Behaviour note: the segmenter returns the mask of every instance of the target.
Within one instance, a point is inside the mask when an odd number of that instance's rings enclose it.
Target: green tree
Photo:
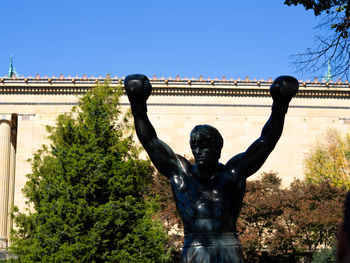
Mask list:
[[[332,64],[333,68],[332,76],[349,77],[350,61],[350,44],[349,40],[350,20],[350,5],[348,0],[285,0],[284,3],[289,6],[294,5],[302,5],[307,10],[313,10],[315,16],[322,16],[319,28],[325,31],[325,35],[317,35],[315,41],[315,47],[307,49],[306,52],[296,55],[295,60],[298,70],[309,70],[316,72],[321,68],[326,68],[329,61]]]
[[[314,253],[312,263],[331,263],[336,262],[336,249],[334,246],[330,248],[324,248],[322,249],[318,252]]]
[[[333,129],[329,129],[326,134],[319,139],[307,154],[304,160],[306,179],[309,182],[314,183],[318,183],[322,181],[326,181],[337,187],[345,186],[349,191],[350,187],[350,137],[349,133],[345,138],[342,138],[338,131]]]
[[[34,156],[32,162],[32,173],[28,175],[28,180],[23,191],[28,200],[29,207],[26,213],[15,212],[16,231],[12,231],[11,246],[12,252],[18,255],[20,262],[164,262],[167,258],[164,248],[166,235],[160,224],[151,219],[151,215],[154,211],[154,201],[144,198],[149,191],[153,172],[149,162],[138,158],[139,150],[134,144],[128,114],[122,117],[118,105],[121,89],[113,89],[107,82],[103,85],[99,85],[80,99],[78,106],[69,113],[58,116],[56,127],[47,127],[50,133],[51,147],[43,146]]]

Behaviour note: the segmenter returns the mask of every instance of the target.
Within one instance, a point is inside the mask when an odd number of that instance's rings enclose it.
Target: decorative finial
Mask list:
[[[18,75],[15,68],[13,66],[13,55],[11,55],[10,58],[10,65],[8,75],[9,78],[12,78],[14,75],[17,79],[18,77]]]
[[[331,71],[331,64],[329,59],[328,62],[328,66],[327,73],[325,73],[324,78],[323,76],[322,81],[329,82],[330,82],[332,78]]]

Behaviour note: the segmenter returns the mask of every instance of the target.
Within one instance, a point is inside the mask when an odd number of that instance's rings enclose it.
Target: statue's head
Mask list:
[[[190,144],[195,161],[198,167],[208,167],[217,165],[219,159],[221,155],[221,150],[223,146],[223,139],[221,135],[217,129],[209,125],[197,125],[192,129],[190,136]]]

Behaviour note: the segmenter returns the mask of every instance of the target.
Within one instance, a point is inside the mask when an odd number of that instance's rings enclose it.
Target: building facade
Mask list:
[[[269,94],[269,88],[272,83],[271,79],[266,81],[217,79],[213,80],[195,79],[158,79],[155,75],[151,80],[154,90],[148,101],[148,111],[150,119],[158,133],[158,137],[171,146],[176,153],[192,157],[189,145],[189,133],[196,124],[209,124],[217,128],[224,138],[224,146],[222,151],[221,162],[225,163],[234,155],[246,150],[258,137],[271,112],[272,99]],[[0,247],[5,248],[8,243],[9,228],[13,226],[9,214],[14,204],[23,212],[25,205],[25,199],[21,190],[26,182],[26,174],[31,173],[31,165],[28,161],[42,145],[51,143],[47,138],[46,125],[55,125],[55,120],[59,114],[70,111],[71,107],[77,104],[78,98],[96,85],[95,83],[104,79],[84,78],[50,78],[38,76],[34,78],[0,78]],[[344,134],[350,132],[350,87],[348,83],[334,83],[304,82],[300,81],[300,91],[290,104],[282,136],[276,147],[264,165],[252,178],[256,178],[263,172],[276,171],[282,179],[283,185],[287,186],[295,178],[304,178],[303,163],[304,156],[318,136],[322,135],[328,128],[335,128]],[[127,112],[129,105],[126,96],[122,96],[121,103],[122,111]],[[110,81],[112,86],[123,86],[123,79],[115,78]]]

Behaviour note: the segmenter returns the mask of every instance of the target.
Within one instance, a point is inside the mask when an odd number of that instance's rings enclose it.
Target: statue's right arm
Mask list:
[[[167,177],[173,175],[178,172],[179,168],[179,163],[180,161],[170,147],[158,138],[154,128],[150,122],[148,117],[146,113],[142,114],[133,114],[134,116],[135,127],[137,135],[142,145],[148,154],[152,162],[156,168],[159,172]]]
[[[154,128],[150,122],[147,113],[147,106],[146,101],[151,93],[152,87],[148,79],[145,75],[136,74],[134,75],[130,75],[125,78],[124,83],[125,89],[131,105],[132,113],[134,117],[135,127],[137,135],[142,145],[148,154],[153,164],[160,173],[168,177],[178,173],[181,161],[177,157],[170,147],[163,142],[158,138]]]

